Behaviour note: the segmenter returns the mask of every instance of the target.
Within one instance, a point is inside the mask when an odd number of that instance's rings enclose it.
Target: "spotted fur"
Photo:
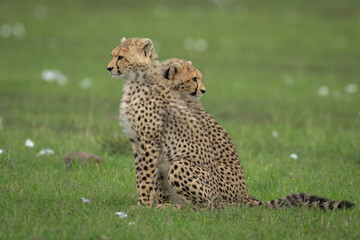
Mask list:
[[[184,97],[182,90],[188,89],[182,87],[174,91],[169,85],[169,80],[175,81],[177,76],[187,80],[190,73],[200,74],[189,67],[183,68],[177,66],[164,71],[162,66],[157,60],[157,56],[150,39],[131,38],[122,40],[121,44],[112,51],[112,59],[107,67],[113,77],[124,77],[123,95],[120,106],[120,123],[126,136],[130,139],[133,149],[135,161],[138,202],[139,205],[151,207],[162,193],[164,199],[168,199],[177,207],[186,204],[192,204],[197,207],[219,207],[225,205],[235,205],[281,207],[304,205],[319,206],[324,209],[330,209],[344,207],[351,207],[352,203],[345,201],[337,202],[304,194],[292,194],[280,199],[267,202],[256,200],[247,193],[242,167],[229,137],[226,132],[202,107],[194,98],[194,92],[190,91],[190,97]],[[186,70],[183,74],[181,69]]]
[[[162,71],[165,73],[167,81],[171,89],[181,93],[187,104],[204,128],[213,145],[213,151],[219,174],[219,188],[222,202],[231,205],[238,204],[252,207],[259,206],[265,206],[271,208],[302,206],[317,207],[326,210],[332,210],[338,208],[348,208],[354,205],[347,201],[334,201],[327,199],[302,193],[296,193],[285,196],[279,199],[268,201],[260,201],[249,195],[246,187],[244,174],[242,170],[242,166],[238,156],[230,138],[226,132],[201,106],[198,102],[194,100],[192,93],[197,86],[191,81],[187,80],[197,78],[199,83],[203,86],[202,81],[202,75],[200,71],[193,66],[191,62],[179,59],[171,59],[162,63],[163,67]]]
[[[164,81],[164,76],[161,72],[161,66],[154,56],[155,52],[151,40],[130,38],[125,40],[112,51],[112,59],[107,68],[114,77],[124,77],[123,95],[120,106],[120,122],[126,135],[131,141],[134,152],[137,184],[138,205],[152,206],[158,195],[160,185],[174,204],[193,204],[199,207],[214,207],[220,205],[218,174],[214,159],[211,144],[203,128],[191,111],[187,108],[186,103],[179,94],[171,90]]]
[[[193,67],[191,62],[179,59],[173,58],[165,61],[161,63],[162,70],[164,73],[164,77],[171,88],[177,92],[187,95],[191,98],[193,97],[198,99],[207,91],[202,81],[203,77],[201,72],[196,68]]]

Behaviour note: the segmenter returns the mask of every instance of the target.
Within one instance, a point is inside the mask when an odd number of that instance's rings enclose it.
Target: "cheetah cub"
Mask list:
[[[178,92],[182,95],[188,106],[205,130],[213,145],[213,150],[219,174],[219,187],[222,203],[229,205],[239,204],[249,206],[264,206],[272,208],[298,206],[302,205],[305,206],[318,207],[325,210],[346,207],[353,207],[352,203],[345,201],[334,201],[327,199],[302,193],[294,193],[272,201],[260,201],[249,195],[246,187],[244,174],[242,170],[242,165],[230,138],[227,133],[202,107],[200,103],[195,100],[201,97],[205,90],[205,86],[203,85],[201,72],[193,66],[191,62],[179,59],[169,59],[162,63],[163,71],[169,87],[173,90]]]

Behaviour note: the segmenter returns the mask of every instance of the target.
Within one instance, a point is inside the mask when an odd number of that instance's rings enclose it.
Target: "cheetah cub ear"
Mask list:
[[[191,66],[192,64],[192,62],[191,61],[187,61],[187,64],[188,62]]]
[[[144,45],[142,45],[143,47],[142,48],[145,55],[146,56],[150,56],[150,58],[153,51],[153,44],[151,40],[147,38],[144,38],[142,44]]]
[[[182,67],[181,64],[174,62],[176,63],[171,64],[169,68],[166,72],[165,77],[167,79],[174,79],[176,74],[180,69]]]
[[[127,40],[126,39],[124,36],[121,40],[121,44],[122,43]]]

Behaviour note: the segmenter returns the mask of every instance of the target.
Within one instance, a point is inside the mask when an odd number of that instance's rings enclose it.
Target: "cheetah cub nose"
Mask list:
[[[112,71],[113,67],[107,67],[107,69],[109,72]]]
[[[207,90],[200,90],[203,95],[206,91]]]

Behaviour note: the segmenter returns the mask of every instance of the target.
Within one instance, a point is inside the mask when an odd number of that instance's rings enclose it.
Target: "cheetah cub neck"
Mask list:
[[[112,58],[107,68],[111,75],[116,78],[124,78],[123,94],[120,105],[120,123],[126,136],[132,141],[136,141],[138,137],[134,131],[133,124],[130,120],[131,118],[132,110],[141,105],[141,96],[146,90],[151,88],[151,85],[157,82],[160,75],[159,71],[160,65],[157,54],[150,39],[132,38],[127,39],[123,38],[120,45],[113,49],[111,53]]]

